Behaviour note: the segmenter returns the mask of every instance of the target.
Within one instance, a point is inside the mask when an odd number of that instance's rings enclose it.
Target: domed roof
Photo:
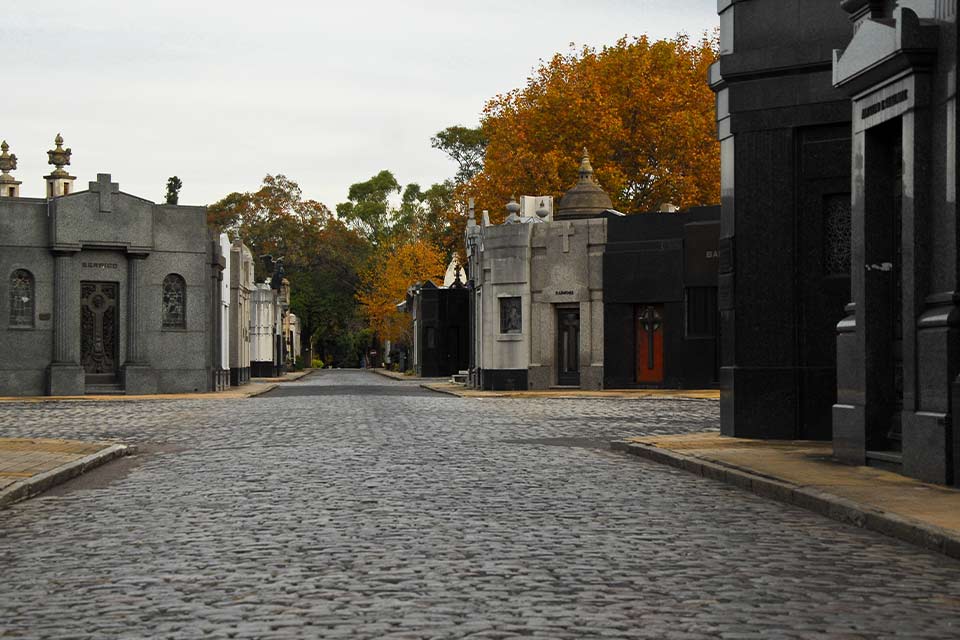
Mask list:
[[[578,219],[598,217],[606,211],[613,209],[612,200],[596,181],[591,163],[585,147],[579,171],[579,179],[576,185],[566,192],[560,201],[554,219]]]

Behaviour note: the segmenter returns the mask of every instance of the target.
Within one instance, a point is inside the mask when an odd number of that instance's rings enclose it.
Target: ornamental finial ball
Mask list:
[[[515,195],[511,197],[511,201],[506,205],[506,210],[511,214],[515,214],[519,212],[521,208],[520,204],[516,200]]]

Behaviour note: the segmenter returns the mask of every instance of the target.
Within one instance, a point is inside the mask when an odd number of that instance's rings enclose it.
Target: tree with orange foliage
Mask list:
[[[426,239],[416,239],[399,246],[380,263],[372,265],[361,273],[361,285],[357,297],[371,328],[381,339],[397,342],[410,341],[411,323],[410,316],[397,310],[397,304],[404,301],[408,287],[416,282],[432,280],[436,283],[442,283],[446,268],[442,252]]]
[[[487,140],[483,169],[468,183],[468,192],[476,198],[479,209],[489,209],[497,220],[511,195],[560,195],[576,182],[577,162],[584,147],[588,147],[599,182],[611,196],[615,207],[626,213],[652,211],[665,201],[682,207],[719,202],[719,148],[715,132],[714,96],[707,85],[708,68],[717,58],[717,40],[705,37],[697,43],[682,35],[674,39],[651,42],[646,36],[620,40],[613,46],[596,49],[588,47],[566,54],[558,54],[537,69],[525,87],[495,97],[486,104],[481,126]]]

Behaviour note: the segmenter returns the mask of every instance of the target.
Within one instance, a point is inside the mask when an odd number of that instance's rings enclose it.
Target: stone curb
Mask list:
[[[466,397],[466,396],[454,390],[450,389],[437,388],[433,385],[426,383],[418,385],[422,388],[433,392],[460,398]]]
[[[262,395],[271,391],[277,388],[280,383],[269,383],[262,389],[251,392],[245,395],[244,398],[253,398]]]
[[[611,449],[644,458],[690,472],[703,477],[723,482],[751,492],[759,496],[809,510],[842,523],[877,532],[960,560],[960,535],[952,531],[931,525],[911,518],[907,518],[837,496],[813,487],[798,485],[716,462],[709,461],[649,445],[625,441],[612,441]]]
[[[115,444],[102,450],[56,468],[15,483],[0,492],[0,510],[14,503],[25,500],[76,477],[87,471],[102,465],[117,458],[132,454],[137,450],[132,445]]]
[[[410,380],[415,378],[410,376],[406,376],[400,373],[393,372],[382,368],[375,367],[366,369],[379,375],[395,380]]]

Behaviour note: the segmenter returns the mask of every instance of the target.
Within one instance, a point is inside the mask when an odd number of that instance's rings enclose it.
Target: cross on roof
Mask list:
[[[111,182],[111,174],[97,174],[97,182],[89,182],[89,192],[98,193],[100,197],[100,202],[99,206],[100,212],[112,212],[113,208],[113,194],[119,193],[119,184]]]
[[[562,237],[563,243],[562,251],[567,254],[570,250],[570,236],[575,234],[575,230],[570,222],[566,222],[561,224],[560,228],[557,230],[557,234]]]

